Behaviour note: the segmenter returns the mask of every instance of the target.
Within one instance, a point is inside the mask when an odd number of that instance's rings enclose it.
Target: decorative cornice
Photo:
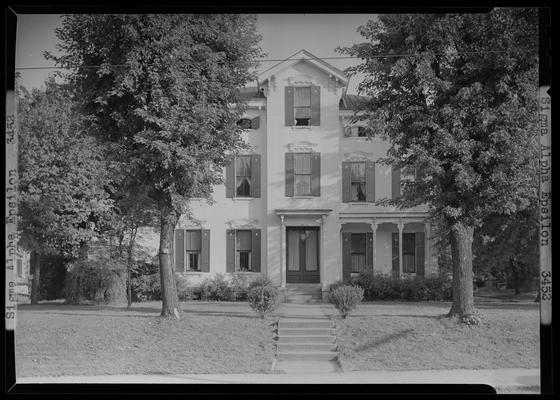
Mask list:
[[[290,153],[291,152],[309,152],[313,151],[314,148],[318,146],[318,145],[319,144],[306,141],[301,141],[297,142],[293,142],[288,144],[287,147]]]
[[[229,229],[254,229],[258,227],[258,219],[236,219],[228,221],[225,223],[228,225]]]
[[[371,161],[373,157],[374,153],[373,152],[355,151],[354,151],[349,153],[345,153],[345,160],[348,161]]]
[[[184,221],[180,221],[178,225],[178,228],[183,229],[201,229],[205,226],[207,222],[206,220],[202,220],[191,217],[190,219]]]

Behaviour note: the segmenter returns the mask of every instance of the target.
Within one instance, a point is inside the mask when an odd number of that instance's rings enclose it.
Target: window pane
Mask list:
[[[299,271],[299,232],[296,230],[287,230],[288,260],[288,271]]]
[[[199,230],[189,230],[185,232],[186,234],[186,250],[195,251],[200,251],[201,249],[201,231]]]
[[[310,154],[308,153],[297,153],[299,154],[295,154],[295,173],[298,174],[310,174],[311,172],[311,161]]]
[[[311,88],[309,87],[297,87],[295,88],[294,97],[294,105],[295,107],[302,106],[310,106],[311,104]]]
[[[199,270],[199,253],[197,252],[187,252],[187,270]]]
[[[235,161],[236,167],[236,176],[251,176],[251,156],[238,156]]]
[[[352,201],[364,201],[366,200],[365,189],[365,184],[361,183],[352,183],[351,187],[352,191]]]
[[[295,195],[310,195],[311,181],[311,176],[309,175],[296,175],[295,178]]]
[[[311,116],[311,108],[309,107],[296,107],[295,110],[295,117],[296,119],[303,118],[309,119]]]
[[[318,248],[317,247],[317,238],[318,230],[305,230],[306,238],[305,244],[306,258],[306,271],[317,271],[318,267],[317,252]]]
[[[243,250],[250,251],[251,249],[251,240],[252,238],[251,231],[245,230],[239,230],[237,231],[236,232],[236,248],[238,251]]]
[[[415,252],[415,234],[413,233],[403,233],[403,253],[414,254]]]
[[[250,129],[251,127],[251,120],[246,118],[244,118],[237,121],[236,125],[242,128],[243,129]]]
[[[250,271],[251,269],[251,252],[249,251],[238,251],[237,253],[236,266],[236,270],[241,271]]]
[[[351,260],[352,264],[352,272],[361,272],[365,271],[365,254],[352,254]]]
[[[351,173],[352,181],[365,181],[365,163],[352,163],[351,166]]]
[[[415,271],[415,259],[414,254],[403,254],[403,272],[412,273],[416,272]]]
[[[239,196],[250,196],[250,187],[251,185],[250,178],[244,177],[237,177],[236,180],[236,195]]]
[[[357,233],[351,235],[351,249],[352,253],[364,253],[365,255],[366,249],[366,234],[364,233]]]

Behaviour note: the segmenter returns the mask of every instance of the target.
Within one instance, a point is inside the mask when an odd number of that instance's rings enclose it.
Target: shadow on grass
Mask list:
[[[386,343],[400,339],[407,336],[415,330],[411,329],[407,329],[401,331],[394,334],[388,335],[380,339],[372,341],[368,343],[358,346],[353,349],[355,351],[363,351],[371,348],[380,346]]]

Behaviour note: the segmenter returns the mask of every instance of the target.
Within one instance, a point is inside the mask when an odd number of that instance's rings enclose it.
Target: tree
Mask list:
[[[132,181],[146,188],[148,197],[157,205],[160,223],[160,242],[159,259],[162,295],[162,316],[179,318],[177,293],[175,289],[172,250],[174,229],[181,214],[188,210],[188,199],[195,197],[211,199],[212,185],[222,182],[221,172],[226,163],[225,150],[236,151],[244,146],[240,128],[235,124],[245,109],[239,89],[252,79],[253,60],[261,54],[257,44],[260,38],[255,34],[256,17],[248,15],[181,15],[64,15],[62,26],[57,32],[63,57],[50,56],[61,66],[72,69],[68,77],[82,103],[82,109],[91,124],[91,133],[114,145],[127,161],[127,171]]]
[[[453,302],[449,315],[476,322],[472,282],[472,244],[474,231],[491,215],[510,215],[527,207],[533,196],[526,196],[530,186],[523,171],[530,165],[533,155],[526,150],[537,140],[538,38],[538,17],[536,9],[512,9],[493,9],[488,14],[384,15],[357,30],[369,41],[338,50],[363,60],[361,64],[349,70],[351,74],[364,73],[366,77],[358,88],[360,92],[371,96],[359,118],[368,121],[369,132],[390,139],[390,149],[384,161],[400,168],[419,168],[421,178],[406,185],[400,201],[384,203],[406,207],[424,203],[429,205],[431,214],[441,219],[448,232],[451,245],[453,273]]]
[[[45,90],[34,89],[32,93],[21,87],[18,100],[19,146],[18,162],[19,166],[18,225],[21,246],[31,252],[32,277],[31,304],[36,304],[39,299],[40,263],[42,254],[59,254],[66,257],[76,257],[79,248],[96,234],[95,224],[112,206],[103,187],[106,178],[103,160],[103,150],[92,138],[84,135],[82,122],[74,108],[72,96],[67,86],[57,84],[51,79],[46,82]]]

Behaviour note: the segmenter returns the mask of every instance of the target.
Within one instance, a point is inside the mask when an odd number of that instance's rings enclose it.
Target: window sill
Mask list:
[[[312,199],[320,197],[321,196],[304,195],[299,195],[297,196],[292,196],[292,199]]]
[[[352,206],[364,205],[371,204],[371,202],[363,201],[361,202],[348,202],[347,204],[351,205]]]
[[[234,201],[242,201],[242,202],[246,201],[250,201],[256,198],[250,197],[235,197],[231,199]]]
[[[299,126],[291,126],[291,130],[294,131],[311,131],[313,126],[312,125],[308,126],[303,125]]]
[[[260,274],[260,272],[250,271],[234,271],[233,274],[243,275],[247,275]]]
[[[207,272],[191,270],[187,271],[179,272],[180,274],[189,275],[197,275],[206,274]]]

